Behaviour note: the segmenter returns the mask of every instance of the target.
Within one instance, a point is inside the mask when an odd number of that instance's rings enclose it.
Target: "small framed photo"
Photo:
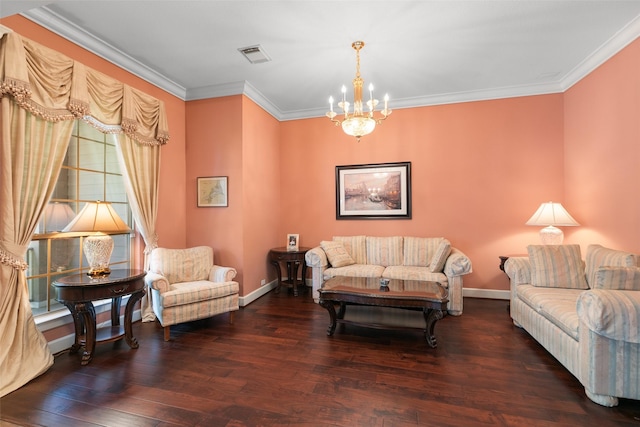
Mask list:
[[[197,177],[197,207],[228,207],[228,177],[224,176],[220,176],[216,177]]]
[[[299,249],[299,234],[287,234],[287,250],[290,251],[298,251]]]

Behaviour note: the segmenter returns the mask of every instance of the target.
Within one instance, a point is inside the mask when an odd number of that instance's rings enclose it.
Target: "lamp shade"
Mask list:
[[[97,201],[87,203],[74,219],[64,228],[63,232],[127,232],[131,230],[127,225],[118,215],[110,203]]]
[[[547,202],[541,204],[537,211],[533,215],[526,223],[526,225],[545,226],[578,226],[579,224],[566,210],[561,203]]]
[[[572,217],[560,203],[548,202],[542,203],[538,209],[526,223],[525,225],[546,226],[540,230],[540,237],[543,244],[557,245],[562,244],[564,235],[562,231],[555,226],[579,226],[578,222]]]
[[[65,227],[63,231],[68,232],[98,232],[98,235],[84,237],[83,250],[89,264],[90,269],[87,274],[95,278],[103,277],[110,274],[109,264],[114,245],[113,239],[108,235],[102,233],[107,232],[128,232],[130,230],[126,223],[120,218],[113,208],[110,203],[102,202],[88,202],[75,218]]]
[[[64,203],[54,202],[47,205],[44,215],[45,219],[45,232],[51,232],[60,231],[64,229],[74,217],[74,212],[68,204]]]

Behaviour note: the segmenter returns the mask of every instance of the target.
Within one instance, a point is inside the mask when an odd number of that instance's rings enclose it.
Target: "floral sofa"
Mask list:
[[[305,254],[306,265],[312,269],[312,292],[314,300],[318,303],[319,297],[318,291],[325,280],[337,276],[360,277],[376,277],[393,279],[432,281],[439,282],[449,290],[448,312],[453,315],[461,315],[463,310],[463,285],[462,276],[471,273],[472,265],[468,257],[458,249],[452,247],[447,239],[441,238],[394,236],[390,237],[359,236],[334,236],[332,241],[322,241],[319,246],[313,248]]]
[[[505,270],[511,281],[510,313],[515,325],[523,328],[573,374],[583,384],[587,396],[593,401],[604,406],[616,406],[619,398],[640,399],[640,272],[637,255],[607,248],[600,245],[589,245],[583,262],[579,245],[533,245],[528,247],[528,257],[510,257],[505,264]]]

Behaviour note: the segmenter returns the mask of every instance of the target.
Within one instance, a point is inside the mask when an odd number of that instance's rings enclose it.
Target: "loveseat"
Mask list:
[[[510,257],[503,266],[511,282],[510,313],[515,325],[524,329],[573,374],[583,384],[587,396],[593,401],[604,406],[616,406],[619,398],[640,399],[640,273],[637,256],[631,253],[606,248],[600,245],[589,245],[583,262],[579,245],[533,245],[528,247],[528,257]]]
[[[463,285],[462,276],[471,273],[472,269],[471,261],[464,253],[453,247],[447,239],[441,238],[392,236],[388,237],[359,236],[334,236],[333,240],[321,242],[319,246],[313,248],[305,254],[305,262],[312,270],[312,294],[315,301],[319,300],[318,292],[325,280],[336,276],[367,277],[440,282],[449,292],[448,312],[453,315],[461,315],[463,310]]]
[[[207,245],[183,249],[156,248],[151,252],[149,270],[144,279],[151,295],[153,311],[164,330],[164,338],[167,342],[170,337],[170,326],[177,324],[206,318],[223,313],[229,313],[229,322],[233,323],[233,313],[239,309],[239,283],[233,280],[237,273],[234,268],[214,265],[213,249]]]

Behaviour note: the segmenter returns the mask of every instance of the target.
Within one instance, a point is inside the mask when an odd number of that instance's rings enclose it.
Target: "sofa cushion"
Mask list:
[[[330,278],[338,276],[355,277],[382,277],[385,267],[377,265],[357,264],[336,268],[327,268],[323,273],[323,278],[326,280]]]
[[[363,234],[358,236],[334,236],[332,240],[342,242],[346,250],[355,262],[357,264],[367,264],[366,242],[366,238]]]
[[[580,245],[530,245],[527,247],[532,270],[531,273],[531,282],[534,286],[575,289],[589,289],[585,277],[584,263],[581,258]]]
[[[329,262],[332,267],[341,267],[354,264],[356,263],[346,250],[343,243],[339,241],[321,241],[320,245],[325,252]]]
[[[595,282],[590,284],[592,289],[626,290],[631,290],[640,291],[640,268],[636,267],[601,267],[596,272],[596,277]]]
[[[151,252],[150,261],[150,271],[166,277],[169,283],[189,282],[208,279],[213,263],[213,252],[212,248],[204,246],[180,249],[156,248]]]
[[[537,287],[530,285],[518,285],[517,290],[518,298],[573,338],[578,341],[578,335],[579,319],[576,307],[576,302],[578,298],[586,290],[576,289],[544,288]]]
[[[214,282],[199,280],[201,281],[183,282],[170,285],[170,290],[160,295],[161,299],[161,304],[164,308],[177,306],[225,297],[239,293],[239,284],[236,282]]]
[[[408,266],[419,266],[424,267],[428,266],[439,246],[443,238],[417,237],[409,237],[411,236],[403,238],[403,265]]]
[[[448,279],[446,275],[442,273],[432,273],[427,267],[407,266],[387,266],[384,270],[382,277],[390,279],[410,280],[429,281],[438,282],[445,286],[448,282]]]
[[[586,256],[586,273],[587,281],[590,287],[593,287],[596,282],[596,273],[599,268],[604,266],[619,267],[632,267],[637,265],[637,259],[635,255],[631,253],[607,248],[597,244],[588,245]]]
[[[367,264],[378,265],[386,267],[392,265],[402,265],[403,261],[403,237],[399,236],[387,237],[372,237],[368,236],[366,239]]]
[[[445,263],[447,259],[451,253],[451,247],[450,243],[447,239],[443,239],[439,245],[430,263],[429,268],[431,272],[435,273],[443,271]]]

